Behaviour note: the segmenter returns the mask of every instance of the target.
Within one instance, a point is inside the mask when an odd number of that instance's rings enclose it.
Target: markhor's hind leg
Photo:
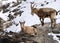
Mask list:
[[[54,29],[56,26],[56,19],[54,19]]]
[[[56,19],[51,19],[51,28],[53,28],[53,30],[56,26]]]
[[[54,19],[51,19],[51,27],[53,30],[54,26]]]
[[[41,22],[42,26],[44,26],[44,20],[43,18]]]

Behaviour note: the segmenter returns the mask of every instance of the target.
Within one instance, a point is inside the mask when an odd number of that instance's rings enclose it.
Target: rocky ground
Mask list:
[[[7,4],[0,7],[0,10],[1,10],[0,12],[3,10],[2,14],[5,14],[5,13],[9,12],[8,18],[9,17],[9,20],[5,21],[0,18],[0,43],[59,43],[56,40],[53,40],[53,36],[50,35],[48,35],[48,33],[54,33],[54,34],[59,34],[60,33],[60,24],[56,24],[56,27],[54,29],[51,28],[50,23],[45,23],[45,25],[44,26],[42,26],[40,24],[38,25],[37,23],[36,25],[33,25],[33,27],[37,28],[38,31],[38,35],[33,37],[33,36],[31,36],[23,33],[23,32],[16,33],[11,31],[8,33],[8,32],[2,30],[4,28],[10,27],[12,24],[15,24],[15,23],[12,22],[13,19],[15,19],[17,17],[17,15],[21,16],[22,13],[23,13],[24,11],[19,10],[22,8],[25,8],[25,7],[22,7],[20,6],[21,3],[19,2],[20,3],[12,2],[13,5],[12,6],[10,6],[11,5],[11,3]],[[57,35],[58,38],[60,38],[60,36]],[[12,15],[11,12],[15,13]],[[15,9],[12,8],[16,7]],[[10,10],[10,9],[13,9],[13,10]],[[18,5],[20,5],[18,6]],[[2,24],[4,24],[2,25]],[[43,6],[43,5],[42,5]],[[17,6],[17,7],[16,7]],[[16,24],[17,25],[17,24]],[[60,40],[60,39],[59,40]]]
[[[24,32],[15,33],[10,31],[9,33],[5,32],[2,30],[0,32],[0,42],[3,43],[59,43],[55,40],[53,40],[53,36],[47,34],[51,32],[53,33],[57,33],[55,34],[60,33],[60,24],[57,24],[55,29],[50,29],[52,28],[48,26],[51,25],[47,23],[43,26],[39,25],[33,25],[33,27],[37,28],[38,32],[38,35],[36,36],[30,36],[26,34],[22,33]],[[59,37],[60,39],[60,36],[56,36]]]

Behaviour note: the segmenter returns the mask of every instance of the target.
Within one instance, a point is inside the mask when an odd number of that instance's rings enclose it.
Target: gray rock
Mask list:
[[[48,36],[48,33],[54,31],[52,30],[55,30],[48,26],[51,24],[46,24],[43,26],[39,25],[41,26],[36,26],[35,24],[35,28],[37,28],[38,32],[38,36],[36,37],[32,37],[31,39],[39,43],[58,43],[55,39],[54,41],[52,36]],[[34,27],[34,26],[33,25],[33,27]]]
[[[33,38],[32,39],[37,42],[40,43],[57,43],[57,41],[53,40],[54,39],[50,36],[48,36],[48,32],[47,31],[39,30],[38,35],[37,37]]]

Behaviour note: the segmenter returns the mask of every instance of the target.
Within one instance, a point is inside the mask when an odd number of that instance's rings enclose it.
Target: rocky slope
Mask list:
[[[33,25],[33,27],[37,28],[38,31],[38,35],[37,36],[31,36],[22,32],[16,33],[10,31],[8,34],[7,32],[3,32],[3,31],[1,31],[2,34],[0,34],[0,42],[3,43],[2,41],[4,41],[5,40],[5,42],[4,43],[7,43],[7,41],[6,40],[8,40],[8,42],[12,43],[13,42],[13,43],[58,43],[59,42],[53,39],[53,36],[47,34],[52,32],[52,33],[59,33],[59,27],[60,27],[60,24],[57,24],[57,27],[55,29],[51,29],[51,27],[47,26],[51,24],[45,24],[44,26],[41,26],[41,25]],[[60,37],[60,36],[57,36],[57,37]],[[3,39],[5,39],[3,40]],[[3,33],[2,32],[3,32]],[[2,40],[2,41],[1,40]],[[10,41],[9,41],[10,40]]]

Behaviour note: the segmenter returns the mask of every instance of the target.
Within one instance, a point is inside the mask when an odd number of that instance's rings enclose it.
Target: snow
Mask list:
[[[18,16],[13,20],[16,24],[18,24],[20,20],[24,20],[26,22],[25,25],[30,26],[35,24],[40,24],[40,20],[39,20],[39,17],[35,13],[34,16],[32,16],[30,11],[30,3],[29,2],[33,2],[34,1],[35,3],[40,4],[40,2],[41,0],[37,1],[36,0],[27,0],[26,2],[23,2],[19,5],[22,7],[26,6],[26,8],[23,8],[21,10],[23,10],[24,12],[23,12],[21,17]],[[52,0],[49,1],[47,0],[45,1],[52,2],[46,5],[43,6],[41,7],[50,7],[56,9],[57,11],[60,10],[60,4],[59,5],[60,1],[53,2]],[[0,16],[3,20],[7,21],[9,18],[7,17],[9,13],[4,13],[3,15],[2,11],[0,12],[1,15]],[[56,20],[56,23],[60,23],[60,15],[58,15],[55,17],[57,20]],[[50,18],[46,18],[44,20],[45,23],[47,23],[50,22]],[[12,10],[18,7],[17,6],[9,9]],[[41,6],[38,5],[37,8],[40,8]],[[10,3],[10,0],[7,1],[8,3]],[[42,0],[42,4],[45,0]],[[12,0],[11,2],[16,0]],[[11,3],[12,6],[12,3]],[[4,3],[5,3],[5,2]],[[28,2],[28,3],[27,2]],[[37,2],[38,2],[38,3]],[[12,13],[13,14],[13,13]],[[13,27],[12,28],[13,28]]]
[[[33,17],[31,14],[30,9],[30,2],[34,2],[33,1],[38,4],[36,4],[37,6],[37,8],[41,8],[44,7],[42,8],[46,7],[53,8],[57,10],[57,11],[60,10],[60,3],[59,5],[60,1],[60,0],[56,0],[56,2],[55,2],[52,0],[47,0],[46,1],[50,2],[50,3],[46,5],[47,4],[43,2],[46,0],[42,0],[43,1],[39,0],[28,0],[25,2],[23,2],[19,5],[22,7],[26,6],[26,8],[24,8],[20,9],[24,11],[22,14],[22,16],[18,16],[13,20],[12,21],[16,23],[17,25],[18,23],[18,26],[14,25],[14,24],[6,29],[9,31],[7,32],[11,31],[16,32],[20,32],[21,30],[20,26],[19,21],[25,21],[25,25],[28,26],[30,26],[36,24],[40,24],[40,22],[39,18],[35,13]],[[0,17],[4,20],[6,21],[10,18],[7,17],[9,13],[5,13],[3,14],[1,10],[0,15]],[[50,33],[47,35],[52,35],[54,40],[56,40],[60,43],[60,40],[57,40],[60,39],[55,36],[58,35],[60,36],[60,34],[56,34]],[[10,2],[15,1],[16,3],[16,0],[10,0],[6,1],[3,1],[2,5],[6,4],[7,3],[11,3],[10,7],[11,5],[12,7],[12,3]],[[59,14],[54,18],[58,19],[56,21],[56,23],[60,23],[60,15]],[[44,21],[46,23],[50,22],[50,18],[45,18]],[[9,9],[12,10],[16,8],[17,8],[17,6]],[[44,3],[45,5],[44,6],[40,6],[41,3]],[[1,4],[1,0],[0,2]],[[13,14],[13,13],[12,12],[12,14]]]
[[[9,19],[6,15],[9,13],[7,13],[3,14],[1,10],[0,14],[0,18],[1,18],[6,21]]]
[[[17,32],[17,33],[21,31],[20,25],[17,26],[13,24],[13,25],[8,28],[5,30],[4,31],[10,32],[10,31]],[[7,31],[7,30],[8,30],[8,31]]]
[[[60,36],[60,34],[48,33],[48,35],[52,35],[54,40],[58,41],[58,43],[60,43],[60,41],[58,37],[56,37],[57,35]]]

